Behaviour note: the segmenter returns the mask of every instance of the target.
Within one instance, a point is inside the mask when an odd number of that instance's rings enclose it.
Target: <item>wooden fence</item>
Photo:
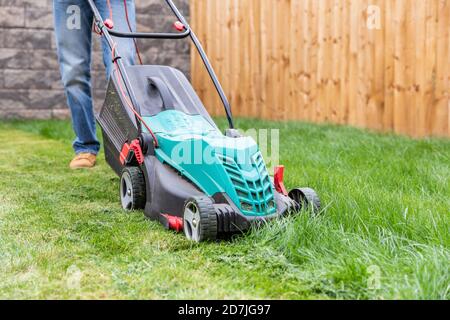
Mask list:
[[[379,130],[392,131],[417,137],[432,135],[450,137],[450,0],[191,0],[192,26],[197,33],[206,50],[231,101],[235,115],[280,120],[300,120],[346,124]],[[222,114],[220,103],[197,55],[192,55],[192,74],[193,82],[205,104],[213,114]]]

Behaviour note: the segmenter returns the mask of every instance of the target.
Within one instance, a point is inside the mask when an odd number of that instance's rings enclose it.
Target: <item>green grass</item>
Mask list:
[[[281,128],[281,162],[287,166],[286,179],[287,186],[313,186],[320,194],[325,206],[322,215],[312,219],[306,213],[270,224],[243,237],[237,237],[231,241],[198,245],[190,243],[181,235],[165,231],[161,226],[145,219],[141,212],[123,213],[118,204],[118,179],[101,158],[99,166],[90,171],[73,172],[67,169],[72,153],[70,144],[72,137],[70,123],[63,121],[6,122],[0,124],[0,298],[36,298],[155,299],[209,298],[330,299],[450,299],[450,142],[438,139],[416,140],[396,136],[375,134],[345,127],[239,120],[237,125],[242,128]],[[79,286],[73,284],[78,274]]]

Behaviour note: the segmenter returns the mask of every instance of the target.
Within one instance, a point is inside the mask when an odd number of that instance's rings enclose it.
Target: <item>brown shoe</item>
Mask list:
[[[78,169],[93,168],[96,164],[96,155],[88,153],[80,153],[72,160],[70,164],[70,168],[74,170]]]

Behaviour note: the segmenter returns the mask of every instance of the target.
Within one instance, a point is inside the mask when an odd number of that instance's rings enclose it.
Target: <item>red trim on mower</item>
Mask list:
[[[179,217],[173,216],[166,214],[160,214],[165,218],[166,218],[168,224],[168,228],[177,232],[181,232],[183,229],[183,219]]]
[[[107,19],[104,21],[104,25],[109,29],[112,30],[114,27],[114,23],[112,19]]]
[[[288,196],[288,194],[287,190],[284,185],[284,171],[285,167],[283,166],[276,166],[274,170],[274,184],[276,191],[286,196]]]
[[[130,152],[133,152],[136,159],[139,165],[143,164],[144,160],[144,157],[140,143],[138,139],[134,139],[131,144],[129,144],[125,143],[120,154],[120,162],[124,165],[125,165],[127,160],[130,155]]]
[[[181,22],[180,21],[176,21],[173,25],[173,26],[177,31],[181,32],[185,30],[186,29],[185,25]]]
[[[125,143],[120,153],[120,161],[122,165],[125,165],[126,160],[128,156],[130,149],[131,149],[129,144]]]

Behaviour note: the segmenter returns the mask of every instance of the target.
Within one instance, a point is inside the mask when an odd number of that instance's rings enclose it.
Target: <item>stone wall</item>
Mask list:
[[[67,117],[69,114],[61,82],[55,50],[55,43],[53,31],[52,0],[0,0],[0,119],[21,118],[35,118],[42,119]],[[139,47],[145,64],[166,64],[179,68],[188,75],[190,71],[190,48],[188,40],[180,40],[172,41],[140,40]],[[170,31],[172,24],[176,19],[164,5],[164,0],[136,0],[138,27],[138,31]],[[92,71],[93,77],[93,93],[97,110],[103,101],[106,82],[99,38],[95,36]],[[177,0],[176,3],[181,11],[189,18],[189,12],[188,0]]]

